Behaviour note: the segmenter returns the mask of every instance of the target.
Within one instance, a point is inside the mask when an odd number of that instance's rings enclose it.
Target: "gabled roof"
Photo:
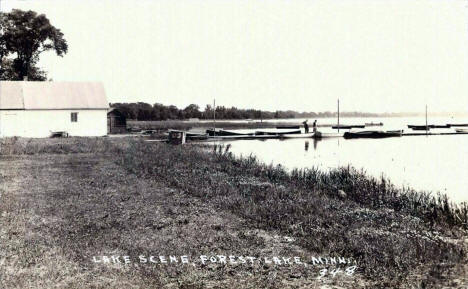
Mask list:
[[[12,109],[31,110],[66,109],[108,109],[109,107],[102,83],[80,82],[50,82],[28,81],[0,81],[0,110],[8,110]]]

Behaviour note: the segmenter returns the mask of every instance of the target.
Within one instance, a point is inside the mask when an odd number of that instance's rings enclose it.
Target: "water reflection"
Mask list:
[[[317,150],[317,147],[318,143],[322,140],[318,139],[312,139],[313,145],[314,150]],[[309,143],[310,141],[308,140],[306,140],[304,144],[304,151],[307,152],[309,151]]]

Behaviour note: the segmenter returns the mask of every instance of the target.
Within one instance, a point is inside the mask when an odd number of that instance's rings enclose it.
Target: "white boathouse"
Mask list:
[[[103,136],[107,134],[107,114],[109,107],[103,85],[99,83],[79,82],[49,82],[27,81],[0,81],[0,137],[14,137],[12,136],[38,138],[49,137],[55,132],[65,132],[70,136]]]

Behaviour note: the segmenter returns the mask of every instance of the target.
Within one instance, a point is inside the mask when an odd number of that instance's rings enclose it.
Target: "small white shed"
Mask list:
[[[103,85],[99,83],[77,82],[48,82],[26,81],[0,81],[0,137],[9,137],[13,136],[38,138],[51,136],[52,132],[65,131],[71,136],[103,136],[107,134],[107,112],[109,108]]]

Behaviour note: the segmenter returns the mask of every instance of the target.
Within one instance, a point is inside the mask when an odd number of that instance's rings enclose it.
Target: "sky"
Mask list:
[[[215,99],[217,105],[270,110],[335,111],[338,97],[341,111],[390,112],[423,112],[427,103],[431,112],[468,111],[468,6],[466,0],[415,1],[379,0],[288,1],[178,0],[170,1],[126,0],[25,0],[19,1],[1,0],[1,11],[8,11],[13,8],[45,13],[54,26],[62,30],[69,45],[69,52],[62,58],[50,53],[44,54],[39,64],[54,81],[103,81],[109,102],[137,102],[172,104],[182,108],[192,103],[198,104],[202,109]]]

